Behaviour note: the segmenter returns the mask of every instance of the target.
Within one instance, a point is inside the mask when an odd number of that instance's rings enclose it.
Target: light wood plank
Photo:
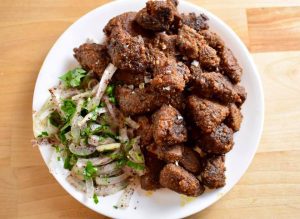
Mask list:
[[[247,10],[248,24],[250,45],[251,51],[255,52],[264,51],[275,51],[300,50],[300,7],[281,7],[279,8],[271,7],[269,8],[261,8],[249,9]]]

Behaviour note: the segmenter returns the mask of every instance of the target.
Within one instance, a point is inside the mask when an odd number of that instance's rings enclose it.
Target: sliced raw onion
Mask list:
[[[51,102],[54,104],[57,111],[60,115],[64,117],[65,115],[63,111],[61,109],[61,102],[60,100],[61,98],[58,92],[58,89],[54,88],[50,88],[52,89],[49,89],[49,91],[51,95]]]
[[[48,127],[48,122],[47,118],[54,109],[52,108],[54,107],[52,102],[48,99],[46,102],[39,111],[33,114],[33,126],[34,136],[37,138],[43,131],[47,131]]]
[[[129,151],[128,154],[133,162],[138,163],[144,163],[144,158],[142,153],[141,150],[133,150],[133,149]]]
[[[129,117],[126,117],[125,119],[125,123],[132,128],[137,129],[138,129],[140,125]]]
[[[134,192],[136,187],[136,183],[135,181],[131,181],[125,189],[122,194],[118,202],[117,207],[120,208],[127,208],[129,206],[130,200]]]
[[[97,146],[97,151],[101,152],[106,151],[114,150],[120,148],[121,144],[122,143],[110,143],[112,144],[108,144]]]
[[[71,126],[71,136],[73,137],[72,140],[76,143],[78,144],[80,141],[80,134],[81,130],[79,126],[76,124],[81,121],[82,121],[83,117],[82,119],[82,116],[77,116],[79,117],[74,118]]]
[[[97,116],[98,116],[106,112],[105,108],[95,108],[97,109],[93,112],[88,113],[82,120],[78,122],[78,126],[81,127],[85,124],[95,116],[95,112]]]
[[[128,182],[127,181],[123,181],[121,182],[116,184],[105,186],[99,186],[95,188],[95,194],[99,196],[105,196],[114,194],[123,189],[128,185]]]
[[[92,146],[86,145],[76,145],[73,143],[72,142],[69,146],[69,150],[74,154],[80,156],[85,156],[90,155],[96,151],[96,148]]]
[[[107,86],[113,75],[117,69],[114,65],[110,63],[104,71],[104,72],[100,81],[98,91],[97,89],[96,98],[100,99],[99,100],[99,103],[101,99],[107,87]]]
[[[123,143],[127,142],[129,139],[127,133],[127,129],[128,128],[124,127],[120,129],[119,132],[120,135],[119,140]]]
[[[70,175],[67,177],[67,181],[78,190],[84,192],[86,191],[86,186],[84,182],[83,181],[76,178]]]
[[[90,102],[88,105],[88,109],[90,109],[94,107],[99,105],[100,103],[100,101],[103,95],[104,94],[108,84],[111,79],[113,75],[117,69],[114,65],[110,63],[105,70],[99,83],[98,89],[95,96]]]
[[[106,165],[98,167],[97,171],[97,175],[111,175],[113,173],[117,172],[119,169],[120,171],[120,169],[117,162],[113,162],[111,163],[110,163]]]
[[[104,139],[99,136],[95,135],[91,135],[88,140],[88,143],[91,145],[96,146],[105,145],[113,143],[117,142],[115,140],[109,137],[105,138]]]
[[[93,165],[94,166],[101,166],[109,163],[113,161],[113,159],[109,157],[99,157],[95,158],[91,158],[87,159],[79,158],[77,161],[76,165],[79,167],[84,167],[86,166],[88,161],[90,161]]]
[[[97,92],[98,88],[99,85],[97,83],[97,85],[93,87],[93,89],[79,94],[72,97],[72,100],[76,101],[80,99],[92,96]]]
[[[96,184],[99,185],[107,185],[116,184],[121,182],[125,180],[129,177],[129,175],[125,173],[122,174],[118,176],[110,177],[96,177]]]
[[[95,123],[91,123],[90,126],[91,131],[93,132],[102,127],[100,126],[102,125]]]
[[[73,166],[70,173],[73,177],[80,180],[84,180],[84,174],[83,176],[84,168],[83,166],[79,167],[77,164]]]
[[[86,194],[88,198],[92,198],[94,194],[95,188],[94,189],[94,184],[92,179],[87,179],[85,180],[86,184]]]

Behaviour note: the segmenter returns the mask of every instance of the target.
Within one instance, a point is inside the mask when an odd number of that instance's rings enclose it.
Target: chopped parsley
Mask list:
[[[91,179],[97,172],[97,168],[93,166],[92,162],[90,161],[88,161],[86,166],[83,172],[84,178],[87,179]]]
[[[37,136],[40,138],[49,136],[47,132],[45,131],[44,131],[39,135]]]
[[[57,157],[57,161],[60,161],[61,159],[61,157]]]
[[[114,97],[109,97],[109,101],[114,104],[116,104],[116,98]]]
[[[140,170],[144,170],[145,168],[146,167],[142,164],[136,163],[129,160],[127,160],[126,164],[127,166],[133,168],[131,169]]]
[[[54,145],[52,146],[56,148],[55,149],[56,153],[58,153],[64,150],[58,146],[60,145]]]
[[[93,199],[95,204],[98,204],[99,202],[98,197],[94,192]]]
[[[70,151],[64,161],[64,168],[70,170],[71,170],[74,165],[76,164],[77,160],[78,159],[76,155],[71,153]]]
[[[69,99],[65,99],[64,101],[63,99],[63,105],[61,106],[61,110],[65,113],[66,119],[66,120],[70,120],[76,111],[76,104],[74,103],[75,102]]]
[[[80,86],[81,82],[81,79],[85,77],[87,73],[84,69],[80,68],[76,68],[67,72],[59,78],[62,82],[63,82],[64,86],[69,87],[76,87]]]
[[[115,205],[114,204],[113,208],[117,209],[119,208]]]
[[[116,104],[116,100],[114,96],[115,86],[113,85],[108,85],[107,89],[106,90],[106,94],[108,95],[109,99],[110,102],[114,104]]]
[[[106,94],[109,96],[113,96],[114,94],[114,90],[115,86],[113,85],[108,85],[106,90]]]

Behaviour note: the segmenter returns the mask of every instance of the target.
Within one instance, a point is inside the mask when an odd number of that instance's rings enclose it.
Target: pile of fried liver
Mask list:
[[[178,0],[168,0],[166,1],[148,1],[146,7],[137,12],[130,12],[122,14],[111,19],[104,29],[107,38],[104,44],[84,44],[74,50],[74,55],[84,69],[94,72],[100,79],[107,64],[112,62],[118,69],[112,80],[116,87],[117,106],[126,116],[130,116],[141,125],[135,134],[141,136],[141,143],[147,168],[146,174],[140,178],[142,189],[153,190],[164,187],[189,196],[199,196],[205,191],[205,186],[212,189],[225,186],[225,154],[231,150],[234,144],[233,139],[233,133],[239,130],[242,119],[240,109],[246,98],[245,89],[239,84],[242,74],[242,70],[232,52],[224,43],[220,36],[209,30],[208,19],[204,14],[180,14],[177,9]]]

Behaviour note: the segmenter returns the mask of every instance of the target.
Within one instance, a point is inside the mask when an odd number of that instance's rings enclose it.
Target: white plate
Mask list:
[[[100,197],[97,205],[93,203],[93,200],[87,200],[82,193],[77,191],[65,180],[66,174],[62,169],[60,164],[53,175],[66,191],[76,199],[86,206],[95,211],[114,218],[157,218],[182,218],[200,211],[214,203],[234,186],[245,172],[254,156],[260,139],[263,125],[263,116],[264,108],[262,87],[260,78],[248,50],[235,33],[224,23],[216,16],[202,8],[187,2],[181,1],[179,7],[179,12],[188,12],[205,13],[209,18],[209,24],[211,29],[219,34],[225,41],[227,46],[233,51],[244,70],[244,74],[242,78],[242,85],[246,88],[248,95],[247,99],[242,109],[244,117],[240,131],[234,135],[235,146],[231,152],[226,155],[226,162],[227,174],[226,186],[220,189],[209,191],[197,198],[187,198],[174,192],[164,189],[152,193],[146,192],[140,189],[134,194],[128,209],[122,210],[113,208],[117,201],[121,193],[116,194],[105,198]],[[38,111],[49,95],[47,90],[58,83],[58,77],[69,69],[78,65],[73,56],[73,48],[78,46],[86,41],[87,37],[93,37],[103,41],[104,35],[102,30],[109,19],[121,13],[128,11],[137,11],[146,5],[144,0],[120,0],[111,2],[92,11],[82,17],[67,29],[56,42],[50,51],[45,60],[38,76],[35,88],[33,100],[33,109]],[[45,161],[48,165],[52,150],[48,147],[41,147],[40,150]]]

